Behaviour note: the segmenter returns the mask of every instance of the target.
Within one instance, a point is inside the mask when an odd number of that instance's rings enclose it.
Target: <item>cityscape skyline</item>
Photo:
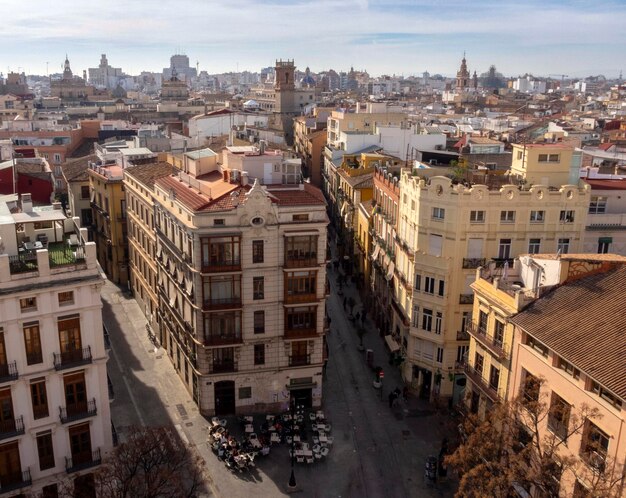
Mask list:
[[[190,65],[213,74],[246,70],[254,72],[273,64],[275,59],[293,59],[300,70],[310,66],[312,71],[360,69],[372,74],[418,75],[425,71],[453,76],[465,51],[470,71],[486,72],[492,64],[505,76],[531,73],[542,77],[561,73],[573,78],[602,74],[608,78],[618,77],[624,63],[619,50],[626,40],[620,21],[626,13],[626,2],[614,0],[603,1],[593,5],[577,1],[564,6],[555,1],[494,4],[487,0],[467,5],[463,2],[440,0],[409,2],[405,0],[342,1],[322,0],[313,10],[307,2],[283,0],[238,0],[227,5],[209,4],[187,0],[173,13],[163,6],[141,1],[128,5],[123,13],[104,2],[96,1],[89,12],[76,12],[72,0],[61,0],[52,6],[37,0],[27,12],[20,9],[17,0],[7,0],[4,7],[15,14],[6,21],[4,42],[0,48],[1,72],[9,70],[41,75],[59,73],[67,52],[75,74],[98,65],[100,53],[106,53],[111,65],[133,75],[143,71],[160,71],[169,65],[169,57],[175,53],[184,53],[190,57]]]

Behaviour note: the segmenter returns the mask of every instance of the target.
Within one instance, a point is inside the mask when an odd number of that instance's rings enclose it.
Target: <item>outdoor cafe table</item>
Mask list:
[[[32,242],[25,242],[23,247],[27,250],[31,251],[39,249],[43,249],[43,244],[39,241],[36,241]]]
[[[245,429],[245,433],[247,434],[252,433],[254,432],[254,428],[252,424],[246,424]]]

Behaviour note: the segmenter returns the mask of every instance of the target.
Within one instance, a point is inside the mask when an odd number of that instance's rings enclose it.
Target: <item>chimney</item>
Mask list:
[[[33,207],[31,195],[30,193],[23,193],[25,194],[21,194],[21,204],[22,212],[27,213],[29,213],[33,211]]]
[[[263,155],[265,153],[266,141],[264,140],[260,140],[259,143],[259,151],[260,155]]]
[[[241,174],[241,185],[244,186],[248,185],[249,182],[248,173],[247,171],[242,171]]]

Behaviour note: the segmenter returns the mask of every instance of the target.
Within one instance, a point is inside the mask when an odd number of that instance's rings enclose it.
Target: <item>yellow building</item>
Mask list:
[[[511,171],[512,175],[523,178],[527,185],[561,185],[578,182],[579,174],[579,169],[582,157],[575,153],[575,146],[564,141],[555,143],[523,144],[513,144]]]
[[[129,280],[126,214],[126,200],[123,183],[123,168],[117,164],[110,164],[90,163],[88,172],[91,195],[91,205],[93,212],[93,231],[97,249],[98,261],[110,280],[118,285],[126,286]]]
[[[512,264],[514,256],[526,253],[553,252],[567,253],[581,250],[589,202],[589,186],[565,185],[536,185],[525,189],[512,184],[495,189],[482,185],[455,184],[446,177],[421,178],[408,171],[403,171],[400,182],[400,201],[395,251],[394,306],[394,332],[402,338],[403,355],[408,360],[403,363],[403,376],[424,398],[453,397],[454,402],[459,402],[465,383],[462,365],[470,342],[465,332],[471,318],[474,295],[471,286],[475,279],[475,269],[492,261],[497,268]]]
[[[153,330],[157,330],[156,313],[158,306],[157,282],[156,247],[156,237],[154,229],[154,199],[153,194],[154,184],[157,179],[174,174],[178,169],[165,162],[155,162],[127,168],[123,171],[127,206],[128,238],[130,270],[130,286],[137,301],[144,311],[149,323]]]

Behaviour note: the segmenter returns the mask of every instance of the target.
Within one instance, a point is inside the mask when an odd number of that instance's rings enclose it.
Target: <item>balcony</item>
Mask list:
[[[207,346],[215,346],[233,344],[241,344],[243,341],[241,333],[237,334],[221,334],[209,335],[205,336],[204,344]]]
[[[32,252],[25,252],[15,255],[9,255],[9,265],[10,273],[13,274],[25,273],[38,271],[38,263],[36,254]]]
[[[498,268],[502,268],[508,263],[509,268],[513,269],[514,259],[510,258],[492,258],[492,260],[495,264],[497,269]]]
[[[315,267],[319,266],[316,252],[312,252],[310,253],[303,253],[303,255],[297,257],[293,257],[285,256],[284,268],[300,268]]]
[[[318,300],[316,292],[304,293],[300,293],[286,292],[284,296],[284,300],[285,304],[316,303]]]
[[[460,294],[459,299],[459,304],[473,304],[474,300],[474,294],[472,293],[470,294]]]
[[[463,258],[463,262],[462,267],[464,269],[477,269],[477,268],[486,266],[486,258]]]
[[[229,373],[237,371],[237,363],[233,360],[222,360],[218,361],[215,361],[211,364],[210,373],[216,374],[221,373]]]
[[[32,481],[29,468],[21,472],[17,472],[6,475],[0,480],[0,494],[2,494],[17,490],[31,485]]]
[[[317,336],[317,328],[314,326],[304,328],[300,328],[284,329],[284,339],[298,339],[313,338]]]
[[[65,463],[66,471],[68,474],[90,468],[101,464],[101,459],[100,450],[99,448],[93,451],[86,451],[73,454],[71,457],[65,457]]]
[[[501,360],[508,358],[508,353],[505,351],[503,343],[486,334],[486,331],[477,326],[473,323],[469,323],[466,328],[467,333],[474,337],[484,348],[488,350],[496,357]]]
[[[490,399],[494,402],[498,402],[499,398],[497,389],[492,386],[486,381],[482,378],[482,373],[478,371],[469,365],[464,365],[464,371],[467,377],[471,380],[472,384],[478,388]]]
[[[305,354],[307,355],[290,355],[289,358],[289,366],[303,366],[310,365],[311,363],[310,359],[311,355],[309,354]]]
[[[0,364],[0,383],[9,382],[18,379],[18,372],[17,368],[16,361],[15,361],[3,364]]]
[[[96,400],[93,397],[92,400],[77,403],[73,404],[69,404],[65,407],[59,407],[59,413],[60,419],[63,424],[79,420],[93,416],[97,414]]]
[[[567,441],[568,430],[568,426],[561,421],[552,415],[549,415],[547,425],[548,429],[560,439],[563,441]]]
[[[18,436],[23,435],[25,431],[24,428],[23,417],[19,416],[12,419],[5,420],[0,422],[0,440],[2,440]]]
[[[215,310],[238,309],[242,307],[241,296],[232,296],[228,297],[219,299],[208,299],[204,300],[203,305],[203,310],[208,311]]]
[[[54,359],[54,366],[56,371],[83,365],[92,363],[91,347],[90,346],[80,349],[73,349],[59,353],[53,353]]]
[[[219,260],[202,260],[202,273],[209,273],[230,272],[241,271],[241,263],[239,258],[233,258],[221,261]]]

